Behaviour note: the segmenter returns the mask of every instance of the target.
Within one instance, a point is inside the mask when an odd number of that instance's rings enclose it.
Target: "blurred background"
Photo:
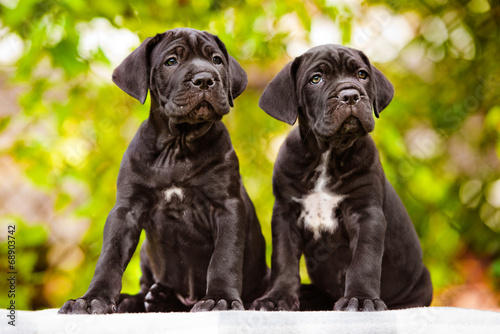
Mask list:
[[[111,83],[111,72],[143,39],[169,29],[187,26],[217,34],[248,73],[249,87],[235,102],[235,108],[224,118],[239,157],[244,183],[256,207],[268,245],[268,260],[271,254],[272,166],[279,147],[291,127],[267,116],[258,106],[258,99],[266,85],[285,64],[312,46],[329,43],[344,44],[364,51],[395,86],[395,98],[377,121],[373,136],[378,146],[385,171],[409,211],[421,240],[425,263],[430,269],[435,289],[434,306],[448,305],[482,309],[499,309],[500,305],[500,6],[497,0],[344,1],[174,0],[140,1],[106,0],[0,0],[0,292],[0,305],[7,306],[7,225],[16,225],[17,308],[31,310],[61,306],[66,299],[80,297],[88,288],[101,247],[104,221],[115,200],[117,175],[122,155],[141,122],[149,115],[149,100],[144,106]],[[138,256],[134,256],[123,277],[123,292],[137,293],[140,274]],[[307,274],[303,269],[302,280],[308,282]]]

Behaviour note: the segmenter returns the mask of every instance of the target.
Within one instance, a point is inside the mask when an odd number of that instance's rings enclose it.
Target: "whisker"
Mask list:
[[[159,107],[155,109],[150,112],[155,112],[159,110],[160,110],[161,107]]]
[[[305,135],[305,140],[311,131],[311,128],[309,127]]]

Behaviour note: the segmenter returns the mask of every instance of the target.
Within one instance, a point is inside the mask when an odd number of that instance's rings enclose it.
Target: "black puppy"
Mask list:
[[[304,252],[311,282],[331,300],[330,309],[364,311],[404,308],[429,305],[432,298],[432,287],[429,273],[422,261],[422,251],[413,225],[400,199],[385,177],[374,142],[368,134],[374,129],[373,109],[376,116],[388,105],[394,94],[393,86],[370,62],[362,52],[338,45],[326,45],[312,49],[285,66],[267,87],[260,100],[260,107],[273,117],[290,124],[299,119],[299,126],[292,131],[281,148],[274,168],[273,183],[275,202],[272,221],[273,241],[271,284],[268,292],[253,304],[253,309],[270,310],[299,310],[299,292],[300,288],[299,259]]]
[[[192,29],[174,29],[145,40],[113,73],[113,80],[122,90],[144,103],[149,89],[151,96],[150,117],[142,124],[123,157],[117,183],[117,200],[106,221],[102,249],[90,287],[83,297],[66,302],[58,313],[95,313],[161,311],[189,311],[242,309],[265,291],[267,287],[268,268],[265,262],[265,243],[253,205],[243,186],[239,172],[239,163],[226,128],[220,120],[229,111],[234,99],[244,91],[248,77],[235,59],[229,56],[223,43],[214,35]],[[142,228],[146,231],[146,240],[141,249],[141,290],[137,296],[120,295],[122,275],[137,246]]]

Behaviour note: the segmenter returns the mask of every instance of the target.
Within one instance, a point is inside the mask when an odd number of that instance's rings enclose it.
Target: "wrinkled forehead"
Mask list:
[[[364,54],[354,49],[338,45],[325,45],[323,46],[319,46],[311,49],[302,55],[303,59],[302,63],[299,69],[299,75],[302,73],[306,73],[312,70],[324,72],[325,71],[334,72],[351,71],[355,71],[362,67],[370,66],[368,60]]]
[[[162,63],[166,60],[164,58],[170,55],[175,55],[182,58],[189,57],[207,57],[216,52],[223,52],[212,35],[206,32],[187,28],[179,28],[177,29],[170,30],[162,34],[163,35],[161,40],[155,47],[152,53],[152,66],[156,65],[155,62]]]

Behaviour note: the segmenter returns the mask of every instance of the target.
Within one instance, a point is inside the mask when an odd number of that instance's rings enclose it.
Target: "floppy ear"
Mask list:
[[[233,107],[232,100],[237,97],[246,89],[248,81],[246,72],[244,70],[239,64],[232,56],[228,55],[229,64],[230,82],[230,103]]]
[[[148,38],[142,42],[140,46],[133,51],[130,55],[126,57],[123,61],[114,71],[112,77],[113,82],[125,92],[138,100],[144,105],[147,95],[149,86],[150,66],[149,55],[152,49],[158,42],[163,34],[159,34],[152,38]]]
[[[274,118],[292,125],[295,123],[298,116],[298,109],[299,107],[296,93],[295,74],[300,62],[300,56],[293,61],[287,64],[273,79],[266,87],[259,101],[259,107]]]
[[[214,39],[226,58],[228,62],[229,66],[229,83],[228,98],[230,106],[234,107],[233,100],[241,94],[245,89],[247,85],[248,81],[246,72],[244,70],[234,58],[228,54],[227,50],[224,43],[220,40],[218,36],[210,34]]]
[[[379,119],[380,112],[386,108],[391,101],[394,95],[394,87],[390,82],[376,67],[372,65],[367,56],[361,51],[355,49],[366,64],[370,67],[372,75],[372,83],[374,91],[374,96],[372,102],[375,116]]]
[[[378,69],[371,65],[372,78],[375,90],[375,97],[373,102],[374,114],[378,118],[381,111],[387,107],[391,101],[394,95],[394,87],[390,82]]]

